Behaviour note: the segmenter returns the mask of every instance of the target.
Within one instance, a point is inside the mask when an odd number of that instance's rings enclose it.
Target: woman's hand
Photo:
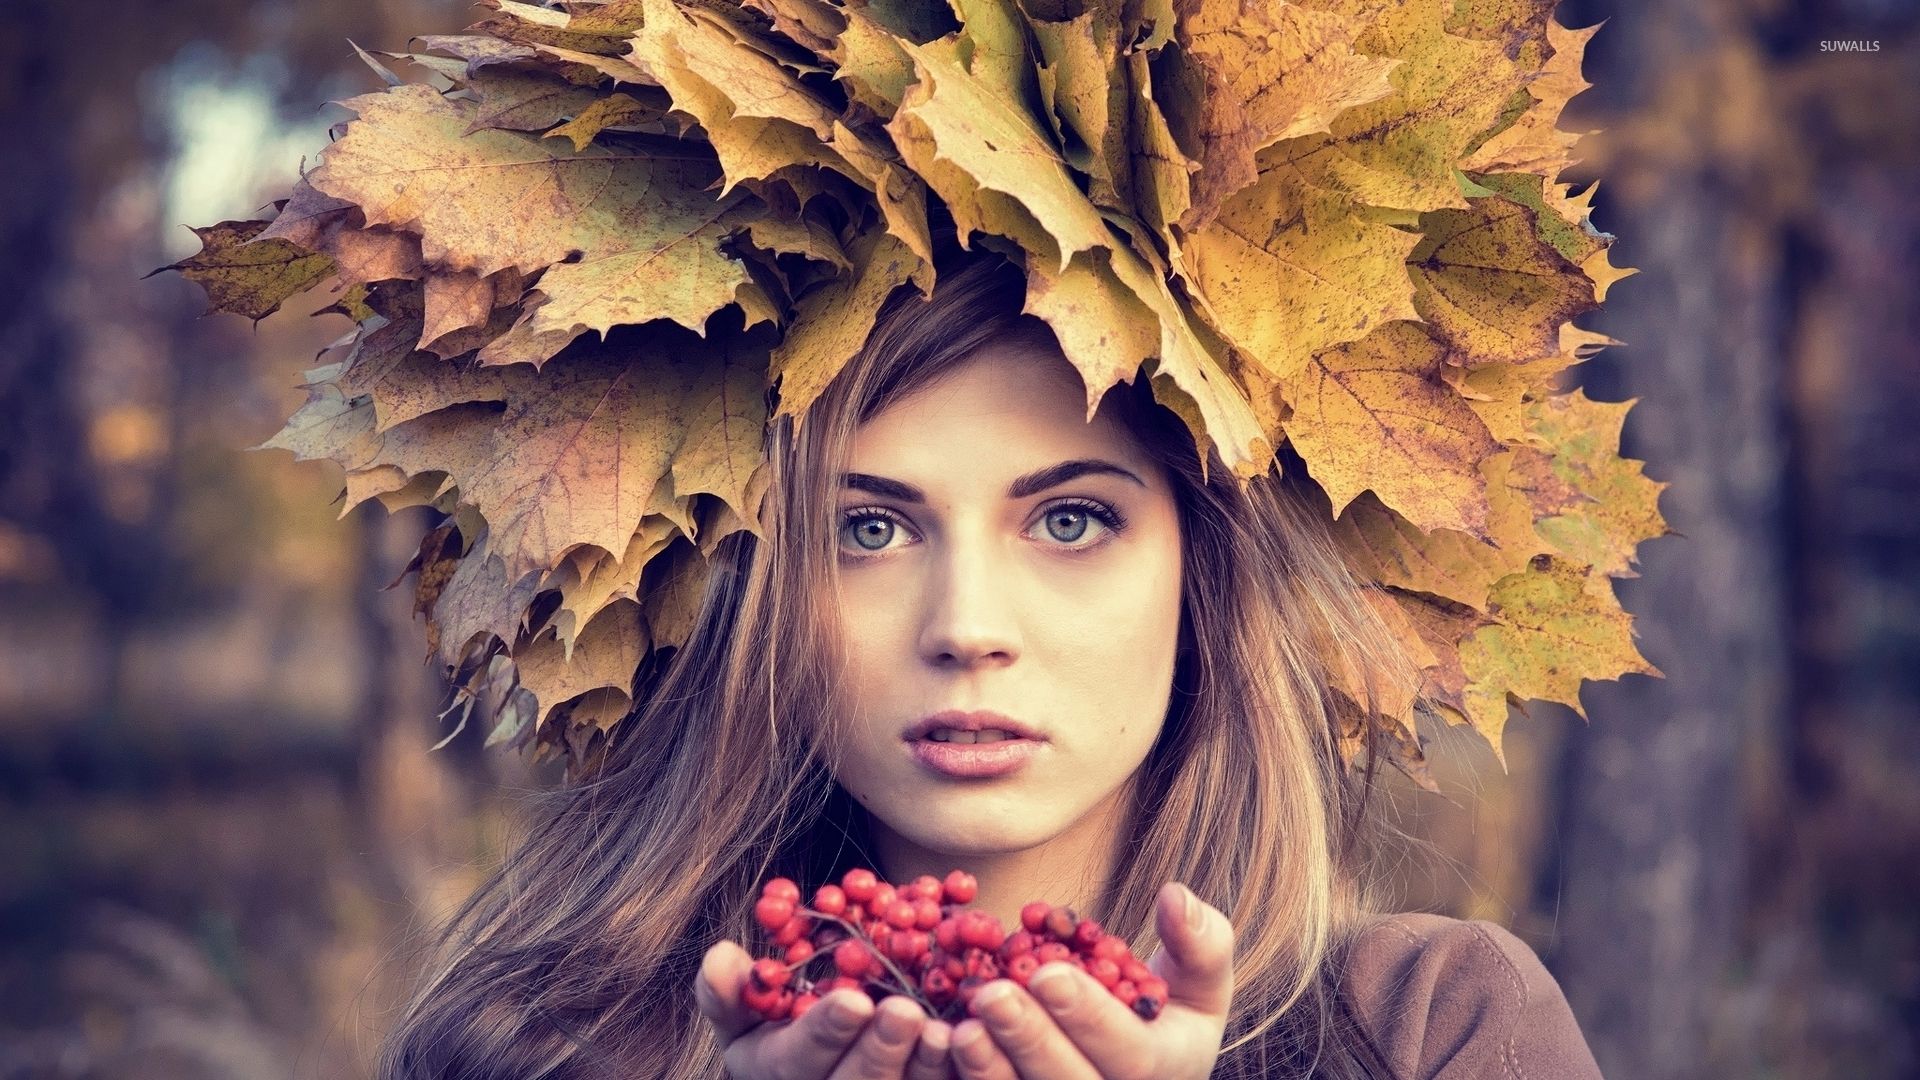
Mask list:
[[[955,1027],[951,1040],[952,1056],[961,1080],[1202,1080],[1210,1074],[1221,1047],[1233,991],[1233,929],[1225,916],[1180,885],[1169,883],[1158,896],[1157,928],[1163,944],[1147,963],[1169,986],[1169,1002],[1153,1022],[1144,1021],[1083,970],[1061,961],[1041,966],[1030,981],[1031,994],[1009,979],[996,979],[975,993],[971,1017]]]
[[[742,1004],[741,997],[753,960],[737,943],[722,940],[708,951],[694,985],[697,1007],[714,1028],[723,1049],[726,1071],[735,1080],[948,1080],[950,1024],[930,1019],[918,1003],[900,995],[888,998],[878,1006],[863,992],[841,988],[823,997],[798,1020],[769,1024]]]

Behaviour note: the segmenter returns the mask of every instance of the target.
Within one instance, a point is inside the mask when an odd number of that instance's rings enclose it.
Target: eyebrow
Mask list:
[[[1022,499],[1086,475],[1115,475],[1125,478],[1142,487],[1148,486],[1134,472],[1110,461],[1099,459],[1073,459],[1054,464],[1019,477],[1007,488],[1008,499]],[[904,482],[863,473],[849,472],[842,475],[842,485],[848,489],[859,490],[908,503],[925,503],[925,495],[920,489]]]

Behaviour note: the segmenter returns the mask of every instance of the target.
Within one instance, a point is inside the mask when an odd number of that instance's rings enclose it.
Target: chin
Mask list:
[[[1050,808],[1038,807],[1017,796],[990,799],[948,798],[935,795],[900,808],[888,822],[889,826],[921,847],[958,856],[1024,850],[1046,842],[1062,832],[1067,824]]]

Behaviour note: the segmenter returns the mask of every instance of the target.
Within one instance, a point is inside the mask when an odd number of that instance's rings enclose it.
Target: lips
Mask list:
[[[1000,713],[988,710],[965,711],[945,710],[923,718],[904,731],[902,737],[909,743],[931,738],[938,732],[967,734],[959,743],[964,746],[969,741],[983,744],[1000,737],[989,733],[1000,732],[1007,739],[1019,739],[1046,742],[1046,736],[1034,727]]]
[[[950,778],[975,780],[1006,776],[1019,770],[1030,760],[1045,749],[1046,744],[1032,739],[1007,739],[991,743],[963,744],[922,739],[903,744],[911,757],[921,766],[931,772]]]

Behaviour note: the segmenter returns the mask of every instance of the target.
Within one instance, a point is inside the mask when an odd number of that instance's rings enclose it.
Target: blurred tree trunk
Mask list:
[[[1851,97],[1854,112],[1912,100],[1912,90],[1874,86],[1890,67],[1858,55],[1817,58],[1818,39],[1852,37],[1840,12],[1785,14],[1734,0],[1652,0],[1614,5],[1564,4],[1559,19],[1574,27],[1612,17],[1589,51],[1585,75],[1595,86],[1562,127],[1608,131],[1583,143],[1584,174],[1604,177],[1595,224],[1621,236],[1614,261],[1648,271],[1619,285],[1592,326],[1625,341],[1581,370],[1591,397],[1640,400],[1628,418],[1624,451],[1671,484],[1661,509],[1681,535],[1646,547],[1639,578],[1617,583],[1647,656],[1669,677],[1592,685],[1583,696],[1596,722],[1570,733],[1563,747],[1558,854],[1542,872],[1542,898],[1557,898],[1561,942],[1550,957],[1607,1076],[1660,1079],[1758,1075],[1788,1050],[1763,1045],[1781,1006],[1814,1007],[1808,985],[1771,984],[1748,965],[1764,943],[1753,933],[1764,881],[1819,872],[1794,860],[1792,839],[1754,846],[1772,828],[1790,836],[1810,781],[1787,782],[1788,770],[1829,760],[1805,742],[1836,737],[1834,712],[1809,708],[1809,694],[1836,691],[1827,654],[1839,644],[1809,642],[1809,609],[1826,608],[1817,569],[1853,501],[1841,495],[1875,456],[1858,426],[1859,414],[1886,415],[1887,396],[1810,401],[1808,388],[1839,379],[1850,363],[1885,372],[1910,345],[1841,359],[1810,317],[1885,326],[1894,321],[1855,265],[1822,290],[1809,276],[1832,271],[1810,248],[1806,213],[1840,216],[1860,229],[1905,231],[1907,261],[1878,270],[1913,275],[1914,214],[1882,179],[1839,144],[1818,104]],[[1912,462],[1887,494],[1908,494],[1903,528],[1913,544]],[[1851,1076],[1840,1052],[1792,1076]],[[1804,927],[1816,913],[1789,899],[1783,920]],[[1915,377],[1886,381],[1911,404]],[[1832,256],[1858,259],[1873,242],[1842,246]]]

